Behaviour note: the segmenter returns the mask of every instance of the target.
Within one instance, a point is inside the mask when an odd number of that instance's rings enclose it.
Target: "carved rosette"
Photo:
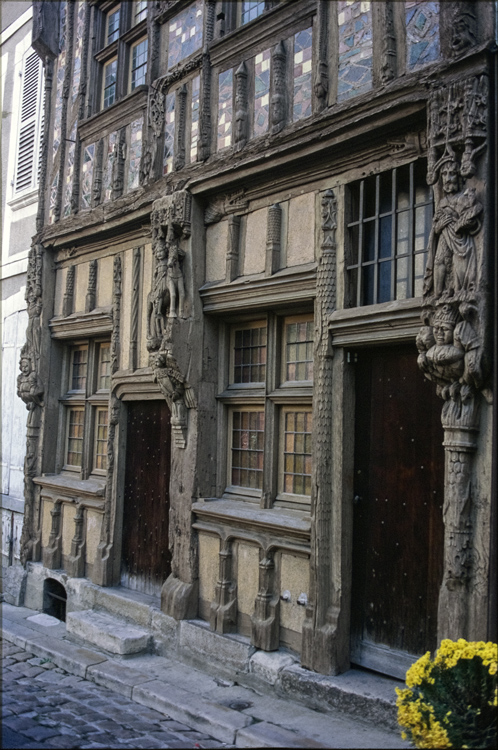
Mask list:
[[[487,79],[484,75],[455,82],[447,87],[434,90],[429,103],[428,147],[429,153],[427,182],[435,186],[435,209],[428,247],[427,265],[424,280],[422,326],[417,337],[418,363],[427,378],[434,382],[443,401],[442,416],[446,462],[443,517],[445,528],[444,575],[439,602],[439,628],[441,637],[460,637],[466,633],[467,611],[466,597],[472,587],[473,569],[473,516],[472,481],[474,456],[477,446],[482,395],[488,396],[486,363],[483,354],[483,339],[487,309],[483,259],[482,226],[485,202],[483,181],[479,175],[479,160],[486,146]]]

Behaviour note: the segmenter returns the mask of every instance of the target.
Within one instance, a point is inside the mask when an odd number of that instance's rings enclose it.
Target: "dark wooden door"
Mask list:
[[[417,353],[414,346],[359,350],[356,368],[355,478],[352,611],[352,661],[372,669],[403,678],[414,657],[436,648],[437,606],[443,566],[443,530],[442,511],[444,484],[444,455],[441,417],[442,401],[436,396],[434,385],[424,378],[416,364]]]
[[[169,574],[171,559],[168,540],[170,458],[171,437],[170,414],[165,401],[154,400],[150,401],[129,402],[128,414],[122,545],[121,580],[122,585],[145,593],[159,595],[161,586]]]

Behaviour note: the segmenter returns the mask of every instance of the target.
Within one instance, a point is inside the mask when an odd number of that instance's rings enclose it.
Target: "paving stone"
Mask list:
[[[25,730],[22,732],[34,740],[41,742],[49,738],[50,738],[60,734],[57,729],[41,726],[37,726],[31,729]]]
[[[60,736],[58,737],[53,737],[50,743],[51,747],[56,748],[61,748],[61,750],[70,750],[74,748],[78,748],[80,746],[81,740],[72,736]]]
[[[16,660],[12,657],[7,657],[2,659],[2,664],[1,662],[2,669],[5,669],[16,662]]]
[[[3,724],[13,730],[19,732],[25,732],[25,730],[31,729],[38,726],[37,722],[33,720],[33,719],[15,716],[16,717],[9,717],[4,720]]]
[[[181,732],[185,731],[189,731],[190,728],[186,725],[168,718],[165,722],[161,722],[161,725],[166,727],[165,728],[169,731]]]
[[[45,674],[45,670],[40,667],[35,667],[28,663],[22,665],[21,672],[25,677],[34,678],[41,674]]]

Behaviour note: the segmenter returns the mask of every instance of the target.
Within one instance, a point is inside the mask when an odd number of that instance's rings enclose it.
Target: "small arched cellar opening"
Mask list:
[[[47,578],[44,583],[43,602],[43,612],[64,622],[66,621],[66,615],[67,593],[64,586],[58,581],[51,578]]]

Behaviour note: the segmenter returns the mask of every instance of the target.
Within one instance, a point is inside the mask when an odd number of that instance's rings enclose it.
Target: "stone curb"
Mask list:
[[[241,730],[237,733],[236,740],[236,747],[249,748],[291,748],[316,749],[329,747],[313,740],[300,737],[295,733],[284,729],[278,726],[265,722],[260,722]]]

